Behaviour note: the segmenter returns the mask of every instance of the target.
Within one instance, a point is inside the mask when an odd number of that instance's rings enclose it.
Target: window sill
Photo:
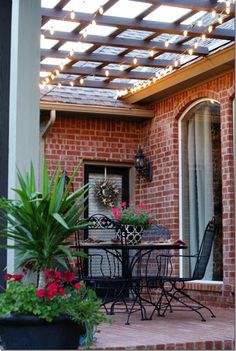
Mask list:
[[[198,280],[194,281],[190,282],[192,283],[187,283],[185,284],[185,288],[189,290],[206,291],[217,292],[221,292],[223,288],[223,282],[221,281],[201,281]]]

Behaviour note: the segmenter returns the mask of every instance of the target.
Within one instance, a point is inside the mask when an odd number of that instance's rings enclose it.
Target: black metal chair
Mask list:
[[[189,259],[195,258],[196,261],[193,273],[186,277],[172,276],[172,266],[169,255],[162,255],[159,257],[160,261],[160,268],[162,264],[161,260],[165,261],[166,274],[158,276],[159,285],[161,289],[161,296],[150,317],[151,319],[155,311],[160,315],[164,316],[169,308],[171,313],[175,310],[183,310],[181,309],[197,312],[200,316],[202,321],[206,321],[199,309],[205,309],[209,311],[212,317],[216,317],[215,316],[211,309],[202,303],[190,296],[185,290],[185,283],[197,280],[202,280],[205,274],[211,253],[217,227],[215,217],[214,217],[209,222],[206,227],[199,251],[196,255],[178,255]],[[179,304],[176,306],[172,303],[174,300]],[[165,298],[165,303],[163,303],[163,298]],[[166,264],[167,261],[170,264]]]
[[[77,279],[85,282],[86,286],[96,291],[97,296],[101,298],[103,306],[108,314],[113,314],[115,304],[120,301],[124,304],[127,312],[126,298],[128,294],[127,284],[127,280],[123,275],[121,263],[119,259],[119,253],[111,253],[99,248],[88,249],[80,247],[80,241],[77,236],[76,240],[78,249],[86,254],[86,257],[77,257]],[[111,241],[116,235],[117,230],[120,226],[119,221],[113,220],[102,214],[94,214],[88,218],[89,223],[85,230],[84,241],[91,242],[100,242]],[[107,304],[111,304],[111,308],[107,308]]]
[[[142,250],[136,257],[133,263],[131,268],[132,272],[132,277],[130,281],[130,285],[134,293],[134,298],[130,309],[129,310],[128,316],[126,324],[128,324],[132,313],[141,310],[142,319],[148,319],[146,310],[146,306],[151,305],[155,306],[157,298],[156,295],[160,286],[157,277],[160,272],[159,262],[158,255],[165,255],[166,258],[169,254],[169,250],[162,250],[157,252],[154,250]],[[153,242],[165,242],[170,240],[171,234],[169,230],[163,226],[159,224],[152,224],[150,228],[144,230],[143,235],[143,241],[152,243]],[[165,267],[162,265],[162,269]]]

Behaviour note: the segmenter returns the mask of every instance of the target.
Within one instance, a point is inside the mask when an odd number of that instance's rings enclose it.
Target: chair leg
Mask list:
[[[201,318],[202,321],[206,321],[206,320],[201,313],[198,309],[205,308],[211,313],[211,317],[214,318],[215,316],[210,308],[209,308],[203,304],[193,298],[182,290],[178,289],[176,289],[174,293],[169,292],[164,289],[166,294],[171,297],[169,302],[171,305],[172,300],[175,300],[183,305],[187,308],[198,313]],[[184,297],[188,299],[197,305],[198,306],[192,306],[188,304],[181,299]],[[164,311],[164,315],[166,311],[168,307],[168,305]],[[183,296],[177,296],[178,293]]]

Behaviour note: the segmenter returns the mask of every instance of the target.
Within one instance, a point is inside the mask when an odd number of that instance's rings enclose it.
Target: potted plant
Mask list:
[[[121,228],[118,232],[118,237],[122,239],[124,238],[126,244],[136,244],[140,242],[142,238],[143,229],[148,229],[153,221],[153,216],[150,210],[143,204],[137,205],[132,201],[128,207],[126,202],[122,202],[120,206],[116,208],[112,208],[112,217],[117,220],[119,220],[121,224]]]
[[[45,161],[44,161],[42,175],[42,191],[37,191],[34,169],[32,164],[29,172],[24,175],[18,171],[19,188],[13,190],[18,194],[18,200],[0,199],[1,228],[0,235],[9,240],[5,247],[15,249],[18,267],[22,269],[23,274],[6,275],[8,285],[5,291],[0,296],[0,335],[7,349],[74,349],[79,347],[79,335],[87,325],[87,345],[93,340],[93,329],[106,317],[100,310],[100,302],[93,291],[89,290],[81,283],[76,283],[74,274],[71,270],[74,266],[74,255],[81,255],[69,250],[71,242],[70,238],[72,234],[87,225],[86,220],[78,221],[84,210],[84,204],[87,194],[88,184],[70,193],[71,186],[80,166],[76,168],[68,183],[65,174],[58,166],[50,179]],[[48,338],[43,328],[52,329]],[[15,334],[17,330],[21,331],[21,337]],[[28,280],[31,273],[31,281]],[[62,335],[65,328],[65,336]],[[67,334],[72,331],[72,335]]]

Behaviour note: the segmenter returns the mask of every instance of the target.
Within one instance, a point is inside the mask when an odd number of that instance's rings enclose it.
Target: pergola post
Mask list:
[[[12,0],[12,16],[10,70],[10,100],[9,123],[9,151],[8,174],[8,198],[14,198],[15,194],[11,189],[17,186],[16,168],[20,169],[21,171],[28,170],[32,159],[37,175],[39,168],[39,134],[40,130],[39,121],[39,89],[38,85],[39,81],[40,53],[40,28],[41,18],[40,1],[24,0]],[[7,255],[7,265],[9,273],[15,270],[14,254],[13,250],[8,250]]]

